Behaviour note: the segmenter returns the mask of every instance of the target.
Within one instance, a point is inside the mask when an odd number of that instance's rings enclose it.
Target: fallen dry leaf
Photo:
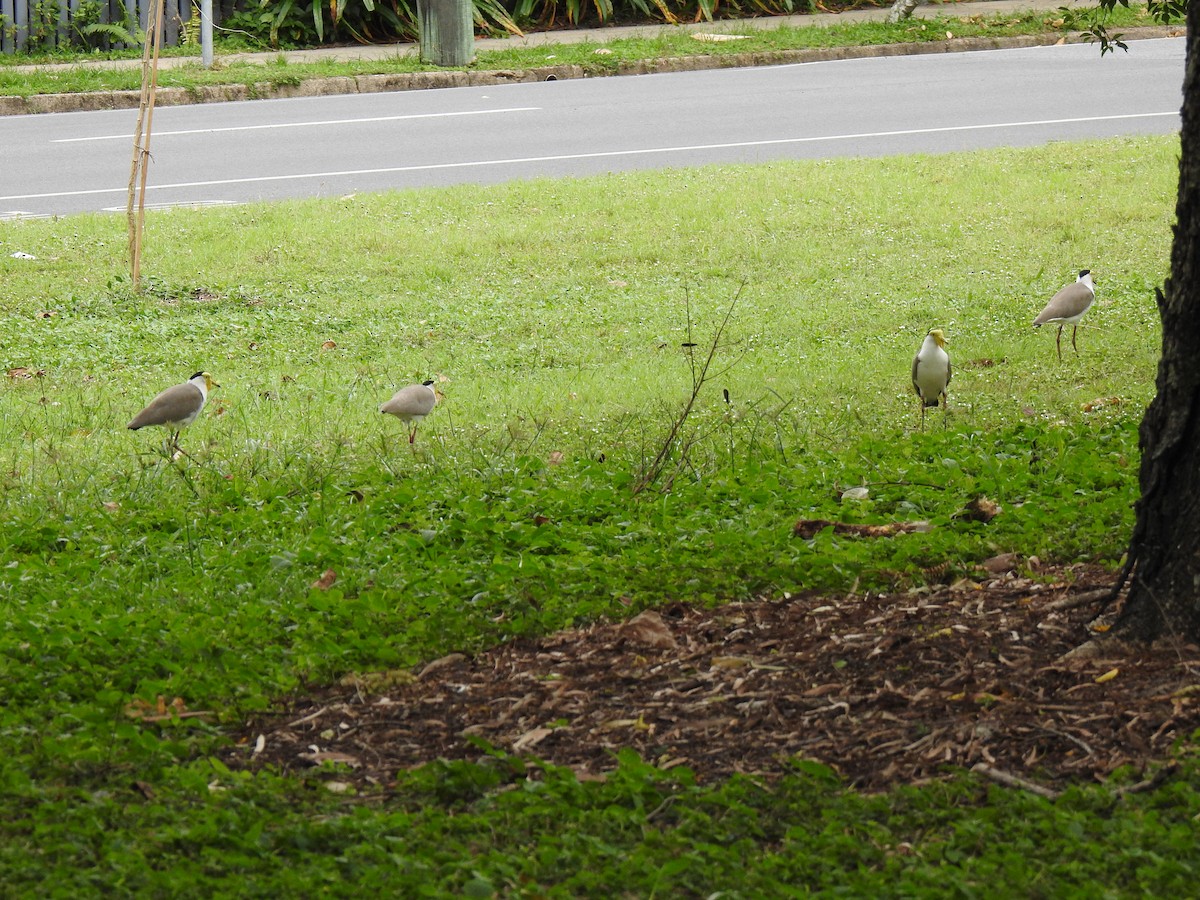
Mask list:
[[[674,649],[678,645],[675,638],[658,611],[646,610],[619,627],[619,634],[631,643],[662,649]]]
[[[421,671],[416,678],[420,679],[425,678],[441,669],[454,665],[466,659],[465,655],[461,653],[453,653],[429,662]]]
[[[957,516],[970,520],[985,523],[989,522],[1004,510],[1001,506],[985,496],[981,496],[971,500]]]
[[[337,579],[337,573],[332,569],[326,569],[317,580],[312,583],[311,588],[317,590],[326,591],[330,589]]]
[[[298,758],[314,765],[320,765],[327,762],[332,763],[346,765],[352,768],[359,768],[362,764],[358,756],[336,751],[329,751],[312,750],[297,754]]]
[[[212,716],[212,711],[189,711],[182,698],[176,697],[168,704],[163,696],[159,694],[153,704],[140,698],[136,698],[127,705],[124,711],[127,717],[138,719],[148,722],[154,722],[165,721],[177,718],[202,718]]]
[[[638,720],[623,718],[621,719],[615,719],[604,721],[597,726],[602,731],[610,731],[631,728],[638,726]]]
[[[416,681],[418,676],[406,669],[389,669],[383,671],[347,674],[338,680],[338,684],[354,688],[363,694],[374,696],[397,687],[410,684]]]
[[[985,560],[980,564],[982,568],[990,573],[998,575],[1011,571],[1019,564],[1019,555],[1016,553],[1004,553]]]
[[[749,667],[752,663],[751,659],[745,657],[725,656],[714,656],[711,660],[710,664],[713,669],[736,669]]]
[[[512,747],[513,752],[520,753],[536,745],[553,733],[553,729],[542,727],[538,727],[526,732],[513,742]]]

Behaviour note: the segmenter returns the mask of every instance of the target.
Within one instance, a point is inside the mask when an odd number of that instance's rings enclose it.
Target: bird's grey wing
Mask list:
[[[1034,326],[1039,326],[1053,320],[1078,314],[1089,305],[1094,298],[1094,294],[1082,283],[1077,282],[1061,288],[1051,299],[1045,308],[1034,321]]]
[[[186,411],[180,414],[181,404],[195,400],[198,390],[193,384],[187,383],[170,387],[159,393],[134,419],[128,426],[131,429],[163,424],[182,418]]]

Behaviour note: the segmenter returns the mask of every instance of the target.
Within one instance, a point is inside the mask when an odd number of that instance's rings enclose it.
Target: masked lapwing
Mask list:
[[[178,443],[181,430],[194,422],[203,408],[210,389],[221,386],[206,372],[198,372],[185,382],[168,388],[157,395],[127,426],[131,431],[150,426],[162,426],[172,431],[170,446],[176,451],[180,450]]]
[[[1076,282],[1066,285],[1055,294],[1033,323],[1033,327],[1039,327],[1045,324],[1059,324],[1056,339],[1059,360],[1062,360],[1061,345],[1061,337],[1064,325],[1069,324],[1073,325],[1072,338],[1072,347],[1078,352],[1076,341],[1077,325],[1093,303],[1095,298],[1095,289],[1090,270],[1085,269],[1080,272]]]
[[[411,425],[409,433],[409,443],[414,444],[418,423],[433,410],[437,401],[437,396],[433,387],[434,380],[427,380],[422,383],[409,385],[398,390],[391,399],[380,406],[380,413],[394,415],[407,425]]]
[[[945,349],[945,337],[942,329],[932,329],[926,336],[912,364],[912,384],[921,404],[921,427],[924,428],[926,407],[938,407],[940,400],[945,412],[946,406],[947,387],[952,377],[952,369],[949,357]]]

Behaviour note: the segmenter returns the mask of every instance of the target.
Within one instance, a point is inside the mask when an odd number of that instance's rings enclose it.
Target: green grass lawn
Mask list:
[[[673,601],[715,603],[765,592],[883,587],[944,562],[959,570],[999,551],[1113,564],[1124,550],[1137,489],[1137,425],[1153,390],[1160,334],[1154,292],[1167,273],[1179,149],[1174,138],[1137,138],[956,155],[718,167],[148,214],[142,292],[130,289],[123,216],[0,222],[0,611],[0,790],[0,880],[9,896],[341,896],[373,890],[396,896],[764,896],[839,890],[858,896],[1120,896],[1133,891],[1180,897],[1194,881],[1194,779],[1118,800],[1105,787],[1078,788],[1056,804],[971,781],[864,798],[806,765],[771,786],[747,778],[705,787],[626,758],[606,784],[580,784],[560,771],[510,789],[503,768],[452,764],[399,775],[398,788],[374,798],[338,798],[308,782],[230,772],[211,759],[226,726],[304,682],[399,666]],[[156,392],[202,368],[223,384],[181,442],[191,458],[166,459],[160,434],[123,427]],[[923,334],[943,327],[955,367],[949,410],[921,431],[908,371]],[[1060,364],[1052,331],[1029,326],[1050,295],[1084,266],[1095,271],[1100,297]],[[874,542],[793,539],[790,527],[798,516],[876,522],[928,518],[934,531]],[[398,385],[433,376],[446,396],[409,447],[401,425],[377,409]],[[712,369],[662,471],[648,472],[736,295]],[[214,716],[148,725],[125,712],[162,695]],[[979,494],[1006,509],[986,527],[952,518]],[[838,501],[840,489],[868,483],[873,499],[852,509]],[[1139,190],[1097,190],[1133,173]],[[312,585],[329,568],[339,577],[328,592]]]

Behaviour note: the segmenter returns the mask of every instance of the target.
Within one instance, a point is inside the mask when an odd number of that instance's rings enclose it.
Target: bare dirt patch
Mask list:
[[[662,767],[685,765],[707,782],[737,773],[777,776],[791,758],[811,759],[834,767],[855,787],[870,790],[940,778],[979,764],[1048,787],[1105,778],[1120,766],[1145,767],[1170,757],[1174,743],[1200,729],[1200,646],[1179,642],[1150,648],[1109,645],[1099,655],[1063,657],[1093,636],[1096,602],[1071,606],[1070,599],[1110,587],[1112,574],[1085,566],[1055,570],[1050,585],[1023,576],[1001,559],[973,580],[900,593],[836,596],[799,595],[704,609],[679,603],[629,620],[515,642],[475,656],[452,654],[418,671],[365,674],[304,691],[271,712],[248,721],[226,759],[230,765],[296,771],[328,761],[346,765],[335,777],[365,788],[392,783],[398,772],[438,759],[478,759],[487,756],[471,735],[499,749],[573,768],[583,777],[602,777],[620,748],[630,747]]]

